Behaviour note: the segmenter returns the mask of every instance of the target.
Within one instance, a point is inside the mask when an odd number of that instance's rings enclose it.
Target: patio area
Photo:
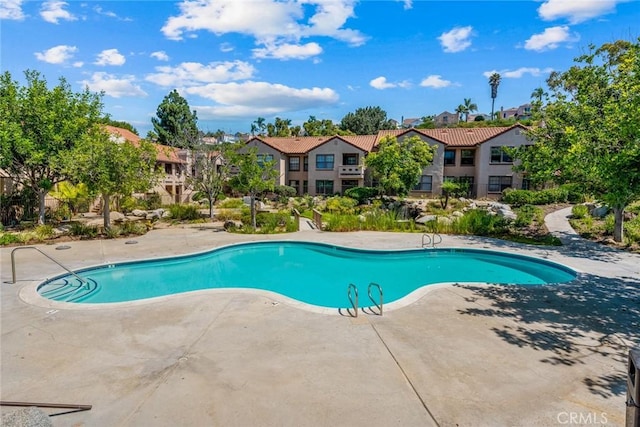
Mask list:
[[[627,349],[640,346],[640,256],[585,242],[566,229],[566,212],[560,211],[548,217],[548,225],[567,243],[561,247],[536,247],[477,237],[444,236],[441,246],[485,248],[540,257],[559,262],[582,272],[578,281],[560,286],[512,287],[469,285],[431,286],[412,304],[384,312],[384,316],[364,315],[354,318],[301,309],[265,292],[210,290],[99,309],[65,308],[43,299],[28,304],[22,297],[39,282],[62,271],[35,251],[17,252],[17,284],[11,284],[10,248],[1,248],[1,400],[91,404],[92,410],[52,417],[53,425],[68,426],[212,425],[217,426],[390,426],[472,426],[567,425],[573,413],[594,421],[589,424],[624,426]],[[74,269],[91,265],[195,252],[231,243],[260,240],[304,240],[375,249],[420,248],[421,234],[361,232],[353,233],[329,233],[307,230],[285,235],[236,235],[207,228],[205,224],[151,231],[146,235],[130,239],[70,242],[68,250],[56,250],[54,245],[37,247]]]

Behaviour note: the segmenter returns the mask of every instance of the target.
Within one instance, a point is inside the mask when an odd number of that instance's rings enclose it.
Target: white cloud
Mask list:
[[[453,53],[463,51],[471,45],[470,36],[471,38],[473,30],[472,26],[467,26],[465,27],[455,27],[451,30],[442,34],[438,38],[445,52]]]
[[[567,42],[573,42],[579,39],[578,35],[573,36],[569,35],[569,26],[557,26],[555,27],[550,27],[545,29],[543,33],[533,35],[527,40],[525,42],[524,48],[528,50],[541,51],[556,49],[560,43]]]
[[[87,86],[92,91],[99,92],[103,92],[107,95],[115,98],[126,97],[132,97],[147,96],[147,94],[139,85],[135,84],[135,77],[131,75],[124,75],[119,78],[113,75],[103,72],[96,72],[91,76],[91,80],[84,80],[80,82],[83,86]]]
[[[230,52],[234,50],[235,49],[234,46],[229,43],[225,43],[227,42],[220,44],[220,51],[225,52]]]
[[[163,51],[155,51],[150,54],[150,56],[160,61],[167,61],[169,60],[169,56]]]
[[[280,45],[268,44],[263,48],[259,48],[253,49],[253,57],[258,58],[289,59],[306,59],[310,57],[316,56],[322,53],[322,49],[319,44],[313,42],[302,45],[285,43]]]
[[[81,68],[84,64],[85,63],[81,61],[77,61],[72,64],[73,67],[77,68]]]
[[[539,16],[544,20],[548,21],[565,18],[572,24],[580,23],[595,17],[613,12],[615,11],[616,4],[621,2],[621,0],[546,0],[538,9]]]
[[[63,45],[58,45],[47,50],[40,52],[35,52],[36,58],[41,61],[52,64],[62,64],[73,57],[73,54],[77,51],[77,47],[73,46]]]
[[[105,10],[100,6],[96,6],[95,5],[94,10],[97,14],[122,21],[132,21],[132,19],[127,17],[122,17],[118,16],[115,12]]]
[[[540,76],[544,74],[548,74],[552,72],[553,68],[548,67],[543,69],[536,67],[523,67],[513,70],[504,69],[499,71],[497,70],[492,70],[483,72],[484,77],[488,78],[495,73],[500,74],[501,78],[522,78],[526,74],[536,77]]]
[[[198,87],[191,87],[184,90],[188,94],[197,95],[214,101],[220,105],[194,107],[198,113],[198,117],[202,119],[217,117],[254,117],[258,115],[269,115],[335,104],[339,98],[336,92],[329,88],[308,88],[298,89],[279,84],[260,82],[248,81],[240,83],[228,83],[224,84],[214,83]]]
[[[94,64],[103,66],[110,65],[115,66],[119,66],[123,65],[126,61],[124,56],[118,52],[118,49],[107,49],[102,51],[102,52],[98,54],[97,59]]]
[[[78,19],[65,9],[64,8],[69,4],[65,3],[67,2],[54,0],[43,3],[40,13],[41,17],[46,21],[51,23],[58,24],[58,20],[63,20],[72,21]]]
[[[258,46],[266,45],[265,50],[269,51],[269,45],[278,46],[289,44],[299,44],[300,39],[317,36],[329,37],[346,42],[354,46],[362,45],[367,39],[359,31],[343,27],[347,20],[354,16],[355,0],[305,0],[295,1],[263,0],[253,0],[250,8],[245,1],[231,0],[208,0],[190,1],[186,0],[179,4],[180,14],[169,18],[161,30],[168,39],[181,40],[186,34],[202,30],[217,34],[236,33],[253,36]],[[310,11],[311,15],[307,18],[304,13]]]
[[[420,86],[425,87],[429,87],[438,89],[448,87],[452,85],[452,82],[447,80],[442,79],[440,75],[430,75],[421,81]]]
[[[380,76],[370,81],[370,86],[376,89],[382,90],[391,88],[400,87],[405,88],[410,87],[410,83],[408,81],[404,81],[395,83],[388,82],[385,76]]]
[[[214,62],[204,65],[200,63],[190,62],[182,63],[176,67],[166,66],[160,66],[155,68],[157,73],[147,75],[146,80],[161,86],[168,87],[172,86],[174,87],[191,86],[203,83],[216,83],[247,79],[253,76],[255,69],[251,64],[241,61],[228,61],[226,62]]]
[[[404,10],[408,10],[412,9],[412,5],[413,1],[411,0],[395,0],[398,1],[402,1],[404,5],[404,7],[403,5]]]
[[[3,0],[0,4],[0,19],[17,20],[24,20],[25,16],[22,10],[22,0]]]

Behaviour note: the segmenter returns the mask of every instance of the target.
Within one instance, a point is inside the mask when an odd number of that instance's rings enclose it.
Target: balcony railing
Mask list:
[[[339,177],[342,178],[364,178],[364,167],[355,165],[344,165],[338,167]]]

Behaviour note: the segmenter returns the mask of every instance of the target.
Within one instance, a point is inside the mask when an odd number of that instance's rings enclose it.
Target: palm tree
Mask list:
[[[261,117],[259,117],[252,123],[255,124],[255,130],[259,130],[259,135],[262,136],[264,135],[264,132],[267,127],[265,122],[265,118]],[[253,132],[254,128],[252,125],[252,130]]]
[[[461,121],[462,121],[461,116],[466,113],[465,106],[462,104],[460,104],[455,110],[455,111],[458,115],[458,120]]]
[[[469,99],[465,98],[464,99],[464,106],[465,122],[469,121],[468,120],[468,116],[470,112],[473,112],[478,110],[477,104],[473,103],[469,97]]]
[[[493,73],[489,78],[489,83],[491,87],[492,108],[491,113],[491,117],[492,121],[494,118],[494,106],[495,98],[497,97],[497,93],[498,87],[500,83],[501,78],[500,74],[496,73]]]
[[[542,97],[547,94],[546,93],[542,87],[535,88],[531,95],[531,98],[536,100],[539,103],[543,102],[542,101]]]

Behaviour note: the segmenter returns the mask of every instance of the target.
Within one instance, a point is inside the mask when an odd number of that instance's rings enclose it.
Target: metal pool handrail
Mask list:
[[[17,280],[16,278],[15,257],[15,252],[19,250],[30,249],[35,250],[43,255],[61,267],[69,273],[75,277],[82,283],[87,286],[89,285],[88,281],[79,276],[67,267],[62,264],[47,254],[36,247],[30,246],[23,247],[14,248],[11,252],[12,276],[12,283],[15,284]]]
[[[353,317],[358,317],[358,290],[356,286],[353,284],[351,282],[348,286],[348,298],[351,303],[352,307],[354,308],[355,314]],[[355,297],[355,303],[352,297],[352,290],[354,291]]]
[[[383,292],[382,287],[378,284],[374,282],[371,282],[368,287],[368,294],[369,298],[374,305],[379,309],[379,315],[382,316],[383,314]],[[376,303],[371,293],[371,289],[372,287],[376,287],[378,289],[380,298],[379,300],[379,304]]]
[[[441,235],[437,233],[433,233],[432,235],[427,234],[429,233],[424,233],[422,237],[422,247],[429,246],[434,247],[438,244],[442,243],[442,239]]]

